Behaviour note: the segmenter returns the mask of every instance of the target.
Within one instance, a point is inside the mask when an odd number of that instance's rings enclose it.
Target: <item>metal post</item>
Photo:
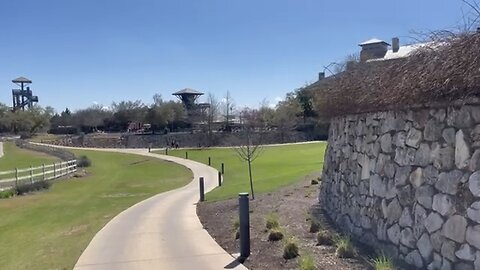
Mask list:
[[[165,155],[168,155],[168,148],[165,148]]]
[[[151,147],[149,147],[148,150],[149,154],[151,151]]]
[[[223,176],[225,172],[224,167],[224,163],[221,163],[221,172]]]
[[[188,152],[185,152],[185,159],[188,159]]]
[[[18,168],[15,168],[15,185],[17,188],[18,184]]]
[[[199,178],[200,192],[200,201],[204,201],[204,178],[202,177]]]
[[[33,183],[33,172],[32,165],[30,165],[30,181],[32,185]]]
[[[53,176],[54,180],[56,177],[56,165],[57,164],[53,163]]]
[[[250,254],[250,233],[249,210],[249,193],[239,193],[239,206],[240,238],[240,257],[247,258]]]
[[[45,171],[45,164],[42,164],[42,173],[43,175],[42,178],[44,182],[46,178]]]
[[[211,157],[208,157],[208,165],[211,166]]]
[[[222,184],[222,176],[221,172],[218,172],[218,186],[221,186]]]

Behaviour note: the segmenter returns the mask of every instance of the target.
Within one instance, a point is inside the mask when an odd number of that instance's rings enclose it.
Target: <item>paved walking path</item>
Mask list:
[[[3,149],[3,142],[0,142],[0,158],[3,157],[4,154]]]
[[[125,269],[186,270],[247,269],[243,265],[236,263],[233,257],[220,247],[202,226],[196,214],[196,203],[199,199],[198,180],[200,176],[205,177],[205,190],[208,191],[214,188],[218,182],[217,176],[218,172],[213,168],[197,162],[174,157],[148,153],[146,150],[106,149],[102,151],[110,151],[131,153],[154,157],[184,165],[193,171],[194,181],[184,187],[157,195],[139,203],[127,209],[114,218],[101,230],[94,237],[75,265],[74,270],[95,270],[112,269],[121,270]]]

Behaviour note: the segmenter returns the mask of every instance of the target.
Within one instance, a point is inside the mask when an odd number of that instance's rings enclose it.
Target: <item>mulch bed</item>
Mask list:
[[[277,213],[281,227],[286,231],[287,235],[295,237],[300,246],[300,254],[312,254],[316,261],[317,269],[358,269],[372,269],[371,265],[361,256],[353,259],[344,259],[336,257],[334,247],[316,245],[316,233],[309,233],[310,223],[308,219],[311,206],[318,204],[318,191],[319,185],[311,184],[311,179],[317,178],[318,174],[305,177],[297,184],[282,189],[276,192],[258,195],[255,199],[250,201],[250,213],[251,256],[243,263],[250,269],[266,269],[270,270],[283,269],[298,269],[298,258],[289,260],[283,259],[283,241],[272,242],[268,240],[268,233],[265,226],[265,217],[271,213]],[[223,201],[198,203],[197,212],[204,227],[210,234],[227,252],[234,254],[239,252],[239,241],[235,240],[234,221],[238,216],[238,198]],[[325,222],[326,218],[322,218],[322,228],[335,233],[334,229]]]

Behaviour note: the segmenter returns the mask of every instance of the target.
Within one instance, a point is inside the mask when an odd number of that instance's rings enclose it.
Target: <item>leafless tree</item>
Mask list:
[[[226,126],[225,125],[226,130],[229,130],[229,122],[231,117],[232,111],[233,113],[234,102],[231,96],[229,91],[227,91],[227,93],[223,101],[224,107],[224,114]]]
[[[264,149],[262,145],[258,142],[254,142],[252,134],[252,129],[248,128],[245,128],[245,139],[244,143],[234,149],[237,155],[242,161],[246,161],[248,164],[248,168],[250,187],[252,196],[252,200],[255,198],[254,191],[252,172],[252,163],[262,154]]]
[[[209,93],[207,102],[209,103],[209,108],[208,108],[206,117],[207,119],[207,130],[210,143],[212,143],[213,128],[214,124],[217,119],[219,111],[219,103],[216,97],[211,93]]]
[[[461,29],[465,32],[471,31],[473,27],[478,26],[478,22],[480,19],[480,4],[475,0],[462,0],[462,2],[466,5],[467,5],[470,10],[469,12],[465,13],[462,8],[463,18],[463,29]]]

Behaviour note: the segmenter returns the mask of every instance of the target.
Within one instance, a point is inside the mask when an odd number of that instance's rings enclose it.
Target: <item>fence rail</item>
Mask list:
[[[17,168],[13,170],[5,171],[0,171],[0,189],[12,187],[23,184],[30,183],[34,183],[39,181],[43,181],[52,180],[72,173],[77,171],[77,161],[73,159],[73,160],[50,164],[46,164],[39,166],[19,169]]]

